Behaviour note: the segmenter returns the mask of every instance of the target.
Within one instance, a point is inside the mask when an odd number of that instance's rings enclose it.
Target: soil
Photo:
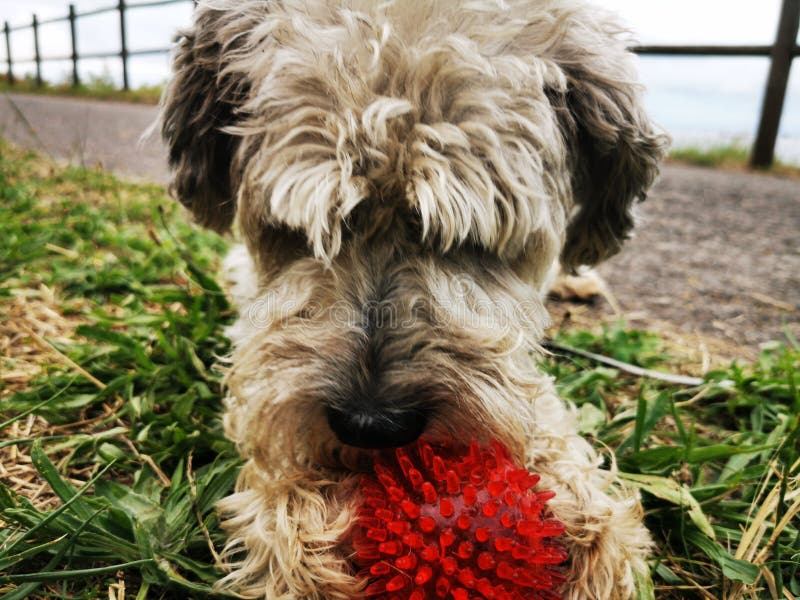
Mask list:
[[[800,334],[800,181],[746,172],[734,172],[668,164],[646,202],[640,206],[640,222],[635,236],[620,253],[599,268],[623,314],[618,315],[607,300],[598,300],[588,306],[556,303],[553,308],[556,322],[579,318],[582,325],[624,316],[631,324],[646,328],[661,328],[716,340],[752,354],[763,342]],[[140,143],[140,135],[155,121],[157,108],[149,106],[7,93],[0,101],[0,134],[18,144],[76,164],[101,165],[129,178],[167,182],[166,153],[156,135]]]
[[[672,324],[681,330],[721,336],[736,344],[752,347],[769,340],[784,339],[787,330],[797,339],[800,330],[800,182],[761,174],[726,172],[687,166],[668,165],[663,170],[662,177],[640,208],[640,221],[635,236],[618,255],[600,267],[600,273],[605,277],[623,309],[641,319],[655,318]]]

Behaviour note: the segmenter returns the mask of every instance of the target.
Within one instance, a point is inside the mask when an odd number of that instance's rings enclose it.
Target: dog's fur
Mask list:
[[[246,459],[235,493],[219,505],[230,538],[224,554],[230,571],[220,585],[249,598],[356,598],[364,585],[353,574],[341,541],[354,519],[357,473],[369,463],[370,451],[342,444],[329,426],[328,411],[370,410],[388,420],[414,410],[430,416],[423,435],[434,440],[500,439],[520,462],[542,476],[541,487],[558,492],[549,506],[567,528],[567,598],[628,598],[642,575],[650,542],[637,498],[620,484],[614,471],[576,431],[574,410],[557,397],[551,380],[536,370],[547,319],[542,297],[558,267],[592,265],[616,252],[632,227],[632,207],[652,183],[666,144],[644,114],[631,60],[614,20],[599,9],[571,0],[394,0],[206,0],[197,6],[194,25],[179,39],[172,80],[163,100],[162,129],[169,146],[174,192],[202,224],[224,232],[236,221],[247,246],[228,259],[241,316],[230,331],[235,347],[228,376],[225,427]]]

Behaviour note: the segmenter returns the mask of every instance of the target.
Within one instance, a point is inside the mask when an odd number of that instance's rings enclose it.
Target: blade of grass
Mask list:
[[[69,388],[77,376],[75,375],[68,385],[62,388],[52,396],[11,418],[1,423],[0,424],[0,431],[3,430],[29,415],[35,413],[66,392]]]
[[[93,568],[59,571],[45,571],[38,573],[31,573],[7,575],[0,575],[0,583],[10,583],[15,584],[29,582],[38,582],[57,581],[65,579],[72,579],[89,577],[93,575],[111,573],[135,567],[140,567],[153,564],[157,561],[151,558]],[[209,591],[210,588],[203,586],[196,586],[197,591]]]
[[[56,509],[46,514],[36,525],[25,531],[25,533],[12,542],[9,546],[4,549],[3,555],[6,555],[14,550],[19,544],[28,539],[35,533],[47,525],[63,513],[71,508],[72,504],[80,500],[81,496],[87,492],[113,465],[113,462],[107,465],[88,481],[60,506]]]
[[[687,487],[669,478],[650,475],[641,475],[626,473],[620,473],[621,478],[631,484],[661,499],[681,507],[686,507],[692,522],[706,535],[712,540],[717,539],[710,522],[704,513],[700,505]]]
[[[44,572],[52,569],[58,565],[67,551],[72,548],[75,539],[76,541],[81,533],[101,511],[99,510],[93,514],[91,518],[81,524],[76,530],[58,550],[51,560],[47,563],[43,569]],[[4,600],[25,600],[43,583],[39,581],[35,581],[30,583],[24,583],[8,594],[4,595]],[[63,535],[61,539],[66,539]]]

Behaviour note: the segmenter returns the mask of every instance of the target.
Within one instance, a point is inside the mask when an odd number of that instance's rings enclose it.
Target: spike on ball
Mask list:
[[[496,442],[486,449],[473,442],[468,448],[424,442],[378,455],[374,474],[362,477],[361,490],[363,498],[352,539],[356,565],[367,582],[365,597],[393,600],[552,600],[560,598],[559,590],[565,579],[558,566],[568,558],[558,539],[565,527],[549,515],[546,504],[554,495],[551,491],[535,491],[539,477],[515,466],[506,449]]]

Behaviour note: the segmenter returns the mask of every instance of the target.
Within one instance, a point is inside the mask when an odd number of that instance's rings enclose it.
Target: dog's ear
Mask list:
[[[193,27],[183,32],[179,38],[173,61],[173,76],[164,93],[161,106],[161,130],[169,152],[169,162],[172,172],[170,190],[192,213],[200,224],[221,232],[230,228],[236,211],[235,185],[232,179],[231,167],[238,142],[237,138],[225,132],[224,128],[232,125],[247,90],[241,80],[225,72],[224,57],[230,54],[226,42],[224,11],[216,11],[201,5],[197,8]]]
[[[566,88],[552,100],[560,114],[561,125],[570,150],[573,190],[576,206],[570,220],[561,259],[562,266],[568,271],[583,265],[593,265],[617,253],[633,226],[632,208],[636,202],[644,199],[658,172],[658,166],[666,151],[670,139],[655,130],[644,109],[632,55],[618,34],[620,30],[610,21],[584,19],[570,24],[567,36],[558,47],[555,59],[566,77]]]

